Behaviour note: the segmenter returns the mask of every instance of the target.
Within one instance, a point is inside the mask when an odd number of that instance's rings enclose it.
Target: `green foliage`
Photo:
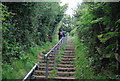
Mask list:
[[[27,51],[29,52],[23,53],[25,54],[20,55],[20,59],[17,59],[15,58],[11,60],[11,63],[6,63],[2,64],[2,78],[5,79],[22,79],[30,70],[34,65],[34,64],[38,62],[37,59],[39,54],[42,49],[44,49],[49,50],[50,48],[49,47],[54,45],[56,42],[50,43],[51,42],[47,42],[45,45],[41,46],[37,46],[33,48],[31,48]]]
[[[53,3],[45,2],[23,2],[19,3],[15,2],[6,3],[8,2],[3,2],[1,6],[0,4],[0,7],[2,7],[2,12],[0,12],[1,17],[0,20],[2,20],[2,41],[3,45],[2,50],[2,63],[3,61],[2,67],[4,67],[2,71],[3,75],[2,73],[4,79],[20,79],[24,77],[25,75],[37,61],[37,56],[39,53],[41,49],[45,49],[49,47],[47,46],[53,45],[56,41],[56,32],[57,26],[61,20],[64,15],[64,11],[66,10],[66,6],[60,6],[58,2],[51,2]],[[49,43],[52,42],[52,44]],[[9,75],[6,75],[7,74]],[[14,75],[15,74],[17,75]]]
[[[10,57],[15,57],[19,58],[19,54],[20,55],[26,50],[30,47],[38,45],[42,45],[46,43],[47,41],[51,41],[52,42],[55,30],[56,30],[58,24],[62,18],[64,14],[64,7],[62,7],[58,4],[60,3],[49,3],[45,2],[43,3],[37,2],[39,3],[2,3],[4,4],[2,8],[3,9],[2,13],[3,15],[2,19],[3,25],[2,24],[3,36],[3,60],[7,60],[6,59],[10,60],[9,56]],[[4,6],[5,5],[7,6]]]
[[[92,21],[91,23],[94,24],[92,23],[97,23],[103,20],[103,18],[99,18],[97,19]]]
[[[52,70],[52,73],[50,75],[49,73],[49,77],[57,77],[57,72],[59,71],[55,70]]]
[[[111,38],[117,36],[120,32],[109,32],[104,34],[98,35],[99,40],[104,43],[105,42]]]
[[[74,60],[76,72],[74,76],[78,79],[114,79],[119,78],[115,75],[113,75],[115,74],[110,71],[104,70],[103,71],[105,72],[101,73],[103,72],[96,74],[96,73],[95,69],[90,65],[94,62],[92,62],[95,58],[94,59],[90,58],[89,57],[89,51],[86,49],[89,47],[87,47],[82,43],[79,41],[77,37],[74,37],[75,42],[74,40],[74,42],[76,47],[76,52],[75,53],[76,57],[75,62]],[[109,66],[110,67],[114,64],[112,63],[110,63]]]
[[[69,15],[65,15],[62,20],[61,22],[62,22],[60,29],[61,29],[69,33],[70,33],[71,29],[72,31],[72,27],[73,23],[72,25],[72,19]]]
[[[77,38],[74,38],[75,41],[74,42],[77,49],[75,50],[76,52],[75,53],[76,57],[75,62],[74,60],[76,70],[75,77],[78,79],[93,79],[94,77],[94,71],[90,66],[91,60],[89,59],[87,59],[88,52],[86,48],[83,44],[79,42]]]
[[[120,23],[120,19],[115,22]]]
[[[101,72],[105,73],[102,71],[102,67],[103,68],[109,72],[113,72],[112,71],[114,68],[114,73],[112,74],[116,73],[115,68],[116,64],[114,60],[115,60],[114,53],[119,53],[118,50],[119,50],[118,43],[119,39],[118,41],[119,35],[120,25],[119,21],[120,13],[119,11],[120,5],[119,3],[104,3],[106,2],[99,3],[95,2],[97,3],[92,2],[90,3],[85,2],[80,5],[78,4],[76,11],[75,9],[74,20],[74,33],[76,29],[76,32],[80,42],[81,41],[87,48],[88,52],[89,55],[87,56],[90,57],[92,60],[92,64],[96,72],[95,73],[97,74]],[[105,62],[101,60],[108,59],[109,61],[110,62]],[[109,66],[109,63],[114,65]],[[107,75],[106,73],[105,76]],[[105,78],[104,76],[103,78]],[[108,68],[109,67],[111,68]]]

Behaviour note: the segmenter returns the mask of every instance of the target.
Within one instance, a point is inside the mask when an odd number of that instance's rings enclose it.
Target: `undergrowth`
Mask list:
[[[41,50],[46,49],[47,52],[49,50],[51,46],[56,45],[54,44],[58,41],[55,41],[51,43],[49,42],[48,42],[45,44],[41,46],[39,46],[31,47],[30,50],[29,48],[27,52],[21,55],[19,59],[18,60],[17,58],[11,59],[11,63],[6,63],[2,64],[2,79],[22,79],[29,71],[34,65],[34,64],[38,62],[37,59],[39,54]]]
[[[75,37],[74,36],[74,41],[76,48],[75,47],[76,51],[75,49],[76,53],[76,57],[75,62],[74,60],[76,72],[74,76],[78,79],[116,79],[116,76],[114,74],[110,73],[107,75],[103,72],[100,73],[96,75],[96,73],[94,69],[91,65],[92,64],[91,59],[87,56],[89,56],[89,53],[86,46],[83,44],[79,42],[81,41],[77,41],[79,40]]]
[[[78,79],[89,79],[93,78],[93,74],[94,74],[91,68],[89,68],[90,64],[89,60],[86,58],[87,52],[85,46],[80,43],[77,39],[78,38],[74,38],[74,41],[76,48],[75,52],[76,50],[75,54],[76,52],[75,56],[76,54],[76,58],[74,62],[75,62],[75,66],[76,72],[75,77]]]

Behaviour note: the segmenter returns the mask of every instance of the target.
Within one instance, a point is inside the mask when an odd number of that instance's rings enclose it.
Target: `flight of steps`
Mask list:
[[[75,79],[73,75],[75,74],[75,70],[74,63],[73,63],[75,58],[74,51],[73,42],[72,41],[68,41],[66,48],[66,49],[63,55],[62,54],[61,62],[59,64],[58,63],[56,68],[57,70],[57,74],[56,72],[57,76],[55,77],[48,77],[48,79],[60,79],[58,80],[63,79],[74,80]],[[39,61],[41,61],[41,63],[39,63],[39,67],[34,73],[35,80],[36,79],[45,79],[45,75],[46,71],[45,72],[46,66],[46,62],[43,57],[44,57],[44,54],[39,57]],[[50,55],[49,66],[48,70],[48,74],[50,74],[54,71],[52,71],[54,68],[54,55],[52,52]]]

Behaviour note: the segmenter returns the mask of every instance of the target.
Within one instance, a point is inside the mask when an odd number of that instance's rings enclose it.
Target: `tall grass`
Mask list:
[[[75,63],[75,67],[76,71],[75,76],[77,79],[92,79],[94,74],[93,70],[94,69],[90,68],[90,63],[88,59],[86,57],[88,53],[85,46],[81,43],[80,43],[76,37],[75,36],[74,40],[76,51],[75,49],[76,53],[75,51],[76,58],[74,62]]]

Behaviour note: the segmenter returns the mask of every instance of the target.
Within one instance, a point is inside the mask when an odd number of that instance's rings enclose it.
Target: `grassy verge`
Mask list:
[[[75,54],[76,52],[76,58],[74,62],[75,64],[76,73],[75,76],[77,79],[92,79],[94,74],[93,70],[90,68],[90,63],[88,59],[86,57],[88,53],[86,50],[86,47],[80,43],[77,39],[78,38],[74,38],[74,41],[76,48],[75,52],[76,50]]]
[[[26,53],[20,56],[20,59],[15,59],[17,58],[11,59],[11,63],[6,63],[2,64],[2,78],[5,79],[22,79],[29,71],[34,65],[36,63],[37,63],[38,54],[39,54],[41,50],[46,49],[47,52],[49,50],[51,46],[54,46],[57,41],[55,41],[51,43],[49,42],[48,42],[42,46],[38,46],[30,48]]]
[[[89,53],[86,46],[81,43],[80,44],[80,40],[79,42],[77,38],[74,38],[74,42],[76,47],[76,58],[74,62],[75,64],[76,72],[74,76],[78,79],[115,79],[118,77],[112,73],[107,73],[107,74],[104,72],[102,72],[96,75],[96,73],[92,66],[91,65],[92,63],[90,58],[88,58]]]

